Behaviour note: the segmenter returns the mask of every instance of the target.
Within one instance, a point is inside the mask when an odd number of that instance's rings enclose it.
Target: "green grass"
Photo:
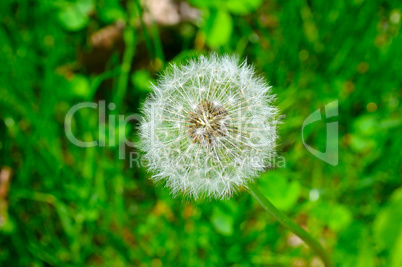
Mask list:
[[[0,168],[4,171],[9,167],[12,172],[7,193],[5,182],[0,182],[0,266],[71,266],[94,265],[117,266],[315,266],[315,255],[269,215],[244,190],[229,201],[191,201],[171,197],[168,191],[151,183],[146,168],[130,167],[129,154],[136,149],[127,148],[126,160],[120,160],[118,146],[79,148],[66,139],[64,120],[69,109],[80,102],[115,102],[117,107],[114,114],[136,114],[149,92],[149,81],[153,81],[166,63],[182,61],[194,55],[211,51],[236,54],[254,64],[273,87],[283,119],[280,129],[280,155],[286,159],[286,167],[269,170],[261,176],[260,188],[274,204],[321,241],[331,254],[337,266],[402,266],[402,239],[401,136],[402,38],[401,34],[402,8],[400,1],[248,1],[209,1],[193,0],[189,3],[202,11],[198,22],[184,22],[169,27],[155,24],[143,28],[140,23],[138,6],[129,1],[55,1],[5,0],[0,2]],[[332,166],[313,156],[303,145],[301,135],[303,121],[314,111],[337,99],[339,103],[339,116],[307,126],[304,131],[307,144],[321,151],[326,149],[326,122],[339,121],[339,165]],[[97,109],[82,109],[73,116],[73,132],[81,141],[109,140],[111,130],[100,136]],[[117,27],[102,32],[103,41],[92,41],[90,37],[119,20],[125,21],[126,28],[119,33]],[[133,141],[136,137],[135,124],[125,129]],[[116,119],[115,131],[120,132]]]

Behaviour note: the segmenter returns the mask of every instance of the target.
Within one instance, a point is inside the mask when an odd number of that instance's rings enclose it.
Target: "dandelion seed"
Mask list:
[[[195,197],[228,198],[240,187],[254,180],[265,167],[269,165],[275,154],[276,126],[278,122],[277,109],[272,103],[275,97],[270,93],[270,88],[262,78],[256,76],[254,68],[244,62],[240,63],[236,57],[226,56],[221,57],[214,54],[207,57],[203,56],[184,65],[171,65],[154,86],[154,92],[146,101],[143,108],[144,119],[140,128],[141,140],[140,146],[149,164],[149,168],[155,175],[151,178],[156,182],[165,182],[174,195],[183,194]]]

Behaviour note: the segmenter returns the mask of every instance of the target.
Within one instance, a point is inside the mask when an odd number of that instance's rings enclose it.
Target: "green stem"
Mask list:
[[[163,50],[161,40],[160,40],[158,28],[156,24],[154,23],[151,28],[153,37],[155,50],[156,54],[156,57],[160,59],[162,64],[162,68],[166,64]]]
[[[148,32],[147,28],[143,19],[143,11],[141,6],[139,0],[136,0],[134,1],[139,14],[140,22],[143,32],[146,46],[148,51],[150,54],[152,61],[154,61],[155,57],[154,49],[153,49],[149,33]]]
[[[251,194],[264,208],[282,224],[289,229],[311,247],[320,257],[324,263],[326,267],[330,267],[332,266],[330,258],[325,249],[321,245],[321,244],[314,239],[311,235],[295,223],[288,217],[276,208],[259,190],[255,184],[249,184],[248,187]]]
[[[117,88],[114,97],[114,102],[117,108],[116,108],[115,112],[118,113],[121,107],[122,102],[127,90],[129,76],[131,68],[131,63],[133,59],[135,52],[135,32],[134,28],[131,24],[131,20],[128,18],[128,22],[123,34],[125,45],[125,49],[121,66],[121,70],[120,75],[117,82]],[[129,18],[131,18],[133,11],[132,5],[129,3],[130,14]]]

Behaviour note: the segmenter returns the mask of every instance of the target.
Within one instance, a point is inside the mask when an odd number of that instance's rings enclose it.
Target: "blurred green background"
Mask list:
[[[171,197],[163,187],[155,187],[149,179],[150,174],[142,167],[130,166],[129,155],[136,148],[127,148],[125,161],[118,158],[118,145],[84,148],[75,146],[65,137],[64,120],[69,109],[78,103],[103,101],[116,103],[116,109],[107,114],[135,114],[150,91],[149,84],[167,64],[212,51],[235,54],[253,64],[272,86],[283,118],[280,133],[279,154],[286,159],[286,166],[263,173],[259,183],[262,190],[277,206],[321,241],[330,252],[337,266],[402,266],[401,106],[402,70],[401,1],[353,0],[349,1],[209,0],[174,1],[162,0],[133,1],[99,0],[36,0],[1,0],[0,8],[0,266],[7,266],[260,266],[321,266],[320,261],[309,249],[261,208],[244,189],[229,201],[191,201]],[[339,116],[327,121],[339,121],[339,165],[332,166],[313,156],[303,145],[301,135],[303,121],[313,112],[335,100],[339,100]],[[75,114],[72,123],[74,134],[81,140],[108,140],[113,131],[136,139],[135,123],[124,129],[112,123],[104,135],[98,133],[99,125],[110,121],[98,122],[98,110],[84,109]],[[306,143],[321,151],[325,151],[327,119],[304,128]]]

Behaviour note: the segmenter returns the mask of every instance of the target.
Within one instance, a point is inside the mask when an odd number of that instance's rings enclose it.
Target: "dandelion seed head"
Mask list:
[[[230,197],[239,188],[251,182],[268,166],[275,155],[276,129],[278,122],[277,108],[273,106],[274,96],[270,93],[270,88],[264,80],[256,75],[253,67],[231,56],[220,56],[213,54],[209,56],[202,56],[183,65],[171,65],[153,86],[154,93],[145,101],[143,108],[143,121],[140,127],[141,147],[151,170],[154,174],[152,178],[155,182],[164,182],[174,195],[183,194],[194,198],[205,197],[222,199]]]

